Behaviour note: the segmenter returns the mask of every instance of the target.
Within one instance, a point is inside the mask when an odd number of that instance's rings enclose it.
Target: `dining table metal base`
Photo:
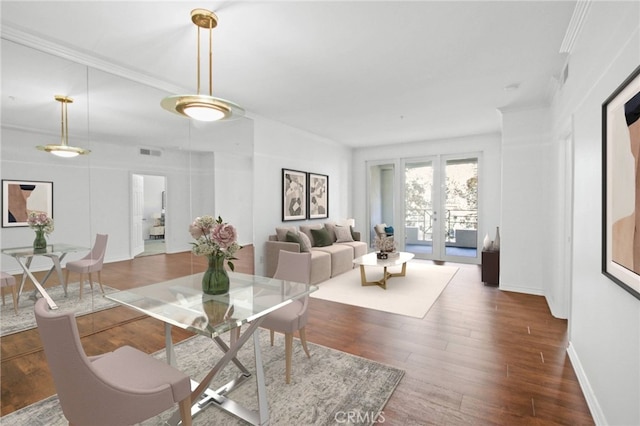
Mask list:
[[[230,345],[226,344],[219,336],[213,337],[214,341],[224,354],[200,383],[191,379],[192,393],[192,404],[191,413],[192,419],[211,404],[253,425],[269,425],[269,415],[258,328],[264,317],[260,317],[250,323],[245,331],[239,335],[236,328],[230,331]],[[237,353],[248,340],[253,335],[254,353],[256,369],[255,375],[258,401],[258,410],[250,409],[231,399],[226,396],[230,391],[252,378],[252,374],[236,357]],[[216,390],[209,388],[211,382],[229,362],[233,362],[241,372],[237,377]],[[171,337],[171,324],[165,323],[165,331],[167,361],[178,369],[174,348]],[[173,414],[168,423],[172,425],[180,425],[180,414],[178,409]]]

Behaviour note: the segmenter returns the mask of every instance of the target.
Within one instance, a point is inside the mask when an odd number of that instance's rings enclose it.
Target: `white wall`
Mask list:
[[[549,267],[545,254],[549,246],[549,218],[550,200],[557,189],[555,184],[548,181],[548,175],[545,170],[548,165],[546,154],[549,149],[550,135],[550,117],[548,107],[524,110],[502,111],[502,186],[500,288],[504,290],[543,295]]]
[[[325,219],[318,219],[311,221],[294,221],[282,222],[282,183],[281,170],[284,168],[329,175],[329,216],[328,220],[339,220],[349,217],[352,208],[351,161],[352,155],[350,149],[328,140],[261,117],[254,117],[254,239],[255,243],[256,275],[265,273],[263,260],[264,244],[270,234],[275,234],[275,227],[284,225],[291,226],[298,226],[305,223],[322,223]],[[355,228],[359,228],[357,221]]]
[[[555,99],[553,116],[554,128],[558,139],[560,130],[567,122],[574,122],[573,135],[575,169],[574,174],[574,230],[570,330],[570,356],[597,424],[624,425],[640,425],[640,301],[601,274],[601,158],[601,106],[604,101],[640,63],[640,2],[592,2],[569,59],[569,78]]]
[[[238,234],[238,244],[243,245],[253,243],[253,199],[254,195],[253,182],[253,155],[247,155],[221,152],[215,154],[215,207],[213,215],[222,217],[222,219],[235,226]]]

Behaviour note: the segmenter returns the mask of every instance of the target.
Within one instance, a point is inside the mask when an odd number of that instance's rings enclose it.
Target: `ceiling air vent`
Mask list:
[[[140,148],[140,153],[141,155],[152,156],[157,156],[157,157],[161,156],[161,151],[159,150],[155,150],[144,148]]]

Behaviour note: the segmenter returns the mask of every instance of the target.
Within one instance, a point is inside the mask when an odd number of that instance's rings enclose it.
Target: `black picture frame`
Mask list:
[[[640,65],[624,81],[602,104],[602,273],[636,298],[640,300],[640,253],[634,253],[633,244],[635,228],[640,220],[640,212],[635,211],[635,201],[640,195],[640,188],[636,184],[635,177],[639,170],[634,170],[640,160],[634,157],[640,150]]]
[[[307,216],[307,173],[301,171],[282,168],[282,221],[286,221],[305,220]]]
[[[329,176],[315,173],[308,173],[308,197],[307,197],[309,205],[308,210],[308,219],[321,219],[328,218],[329,214]]]
[[[53,218],[53,182],[24,180],[16,180],[2,179],[2,228],[23,227],[28,227],[26,214],[33,211],[46,213],[48,217]]]

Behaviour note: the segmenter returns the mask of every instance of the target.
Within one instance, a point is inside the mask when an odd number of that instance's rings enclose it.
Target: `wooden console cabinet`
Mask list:
[[[485,284],[494,285],[499,285],[500,265],[500,251],[482,251],[482,280]]]

